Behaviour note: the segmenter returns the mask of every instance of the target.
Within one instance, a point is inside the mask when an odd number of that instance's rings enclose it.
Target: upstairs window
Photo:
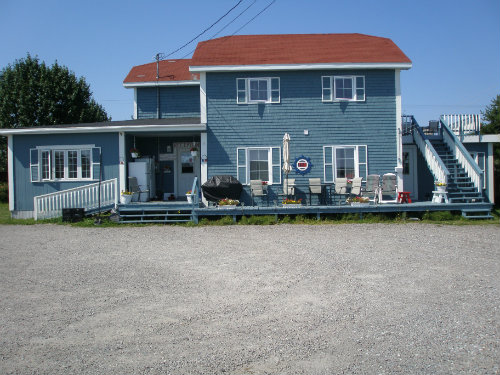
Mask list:
[[[274,78],[237,78],[237,104],[258,103],[280,103],[280,79],[276,77]]]
[[[330,101],[365,101],[365,80],[364,76],[322,76],[322,100],[327,102]]]

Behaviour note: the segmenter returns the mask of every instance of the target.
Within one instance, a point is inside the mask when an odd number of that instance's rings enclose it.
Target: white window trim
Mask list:
[[[250,173],[249,158],[249,154],[251,150],[268,150],[268,169],[269,181],[267,181],[268,185],[281,185],[281,159],[282,155],[281,151],[281,147],[256,147],[250,146],[248,147],[237,147],[236,151],[237,159],[236,167],[237,169],[237,179],[241,181],[239,173],[239,167],[245,167],[245,178],[246,182],[242,185],[250,185]],[[240,163],[238,152],[240,150],[245,150],[245,163],[243,164]],[[273,150],[277,150],[279,158],[278,162],[273,164]],[[278,176],[274,176],[273,171],[274,167],[279,167],[280,172],[279,172]]]
[[[340,75],[338,76],[322,76],[321,79],[322,90],[321,94],[322,98],[322,102],[366,102],[366,79],[364,75]],[[336,98],[336,91],[335,80],[338,79],[352,79],[352,85],[353,97],[352,99],[344,98]],[[356,79],[358,78],[363,78],[363,85],[364,99],[357,99],[357,92]],[[329,78],[330,87],[324,87],[324,78]],[[330,90],[330,99],[325,99],[324,90]]]
[[[323,159],[324,173],[323,178],[326,183],[333,183],[336,178],[336,162],[335,157],[337,149],[351,148],[355,149],[354,155],[355,169],[355,177],[360,177],[360,171],[363,167],[365,170],[365,176],[368,176],[368,154],[367,145],[324,145],[323,148]],[[359,156],[360,148],[364,147],[365,153],[365,162],[359,162]],[[326,170],[327,172],[327,167],[331,168],[333,180],[328,180]],[[327,160],[326,157],[326,148],[331,148],[331,159]]]
[[[280,77],[249,77],[247,78],[236,78],[236,98],[237,104],[247,104],[270,103],[281,103],[281,86]],[[258,80],[267,80],[267,100],[250,100],[250,82]],[[277,79],[278,83],[278,89],[272,89],[272,81]],[[239,93],[245,92],[245,101],[239,101]],[[277,100],[272,100],[272,93],[278,91],[278,96]],[[244,82],[244,89],[239,89],[239,83],[242,79]]]
[[[46,146],[39,146],[29,151],[37,151],[38,157],[38,163],[30,163],[30,168],[31,182],[67,182],[90,181],[94,181],[98,180],[99,176],[94,176],[94,165],[99,163],[99,161],[93,161],[93,150],[97,147],[94,145],[50,145]],[[55,151],[64,151],[64,178],[55,178]],[[69,178],[68,151],[77,151],[77,178]],[[88,150],[90,155],[90,178],[82,178],[82,171],[81,154],[83,150]],[[43,165],[42,154],[44,152],[49,152],[49,179],[43,179],[42,172]],[[32,177],[31,168],[37,168],[38,172],[38,180],[33,180]]]

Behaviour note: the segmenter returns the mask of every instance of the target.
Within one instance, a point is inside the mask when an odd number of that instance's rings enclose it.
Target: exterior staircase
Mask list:
[[[448,176],[448,181],[447,190],[449,199],[451,203],[470,203],[487,202],[486,198],[483,193],[478,191],[474,185],[473,181],[468,176],[464,168],[460,166],[459,161],[454,156],[452,152],[442,139],[435,139],[430,140],[432,145],[450,173]]]
[[[194,207],[192,204],[185,202],[175,202],[171,203],[161,202],[157,204],[153,203],[135,203],[124,205],[120,204],[117,208],[117,212],[120,223],[174,223],[179,223],[195,221],[194,214]]]

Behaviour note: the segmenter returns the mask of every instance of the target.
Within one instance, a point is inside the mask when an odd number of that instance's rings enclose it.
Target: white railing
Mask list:
[[[417,146],[420,150],[426,161],[430,170],[434,177],[436,181],[443,183],[448,184],[448,177],[450,173],[428,139],[426,139],[420,127],[416,125],[413,129],[413,137],[415,142]]]
[[[466,149],[455,133],[450,128],[444,117],[441,117],[441,124],[443,136],[443,140],[448,146],[459,163],[463,167],[467,174],[474,184],[478,192],[482,192],[483,182],[483,173],[470,154]]]
[[[118,190],[117,178],[108,180],[83,186],[34,197],[34,220],[52,218],[62,216],[62,208],[84,208],[86,211],[96,209],[100,206],[107,206],[118,203]],[[99,184],[100,186],[100,198],[99,195]]]
[[[461,136],[468,135],[479,134],[481,129],[481,116],[478,114],[453,114],[451,115],[442,115],[441,120],[446,123],[456,136]]]

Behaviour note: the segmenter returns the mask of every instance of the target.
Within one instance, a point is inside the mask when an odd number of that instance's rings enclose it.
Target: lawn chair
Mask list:
[[[380,190],[379,199],[379,203],[397,203],[397,178],[395,174],[391,173],[383,174],[382,181],[382,185]]]
[[[147,201],[149,196],[149,190],[141,190],[136,177],[128,177],[129,190],[132,194],[132,198],[131,201],[134,202],[143,201]],[[145,194],[144,199],[140,199],[142,198],[141,194]]]
[[[309,178],[309,205],[312,205],[312,195],[318,195],[318,201],[321,205],[322,201],[322,196],[323,192],[320,178]]]
[[[266,197],[267,205],[269,205],[267,190],[267,186],[263,185],[262,180],[251,180],[250,182],[250,186],[252,201],[252,205],[254,205],[254,197]]]
[[[362,178],[358,177],[360,178],[353,178],[351,187],[350,196],[360,196],[361,194],[362,182]]]
[[[378,175],[373,174],[367,176],[367,179],[364,191],[363,190],[363,195],[367,195],[370,201],[374,203],[377,203],[379,194],[379,190],[380,176]]]
[[[345,198],[349,195],[347,191],[347,178],[338,178],[336,179],[335,180],[335,195],[337,199],[338,197],[338,204],[346,204]]]

